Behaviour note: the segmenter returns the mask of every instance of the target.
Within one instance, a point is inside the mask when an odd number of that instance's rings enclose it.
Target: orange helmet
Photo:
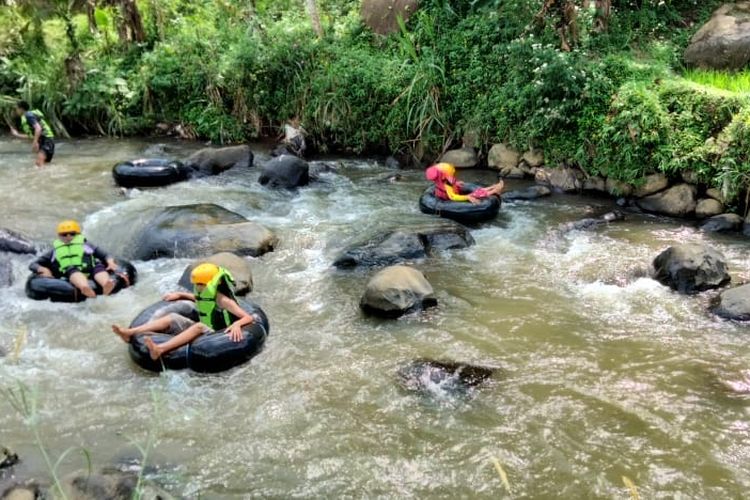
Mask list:
[[[198,285],[206,285],[220,272],[219,267],[211,263],[202,263],[194,268],[191,273],[191,283]]]
[[[78,222],[74,220],[66,220],[59,223],[57,227],[57,234],[71,233],[80,234],[81,232],[81,228]]]

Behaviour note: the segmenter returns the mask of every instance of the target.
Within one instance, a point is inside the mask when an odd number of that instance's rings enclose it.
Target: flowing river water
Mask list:
[[[250,296],[267,311],[272,327],[264,351],[247,364],[224,374],[208,376],[187,372],[145,373],[130,362],[125,345],[110,332],[110,323],[127,323],[142,309],[175,287],[188,259],[163,259],[135,263],[141,275],[138,285],[117,295],[76,305],[29,301],[22,290],[30,259],[14,258],[15,285],[2,291],[0,345],[9,354],[0,360],[2,388],[14,387],[18,379],[35,389],[40,437],[53,457],[74,445],[86,448],[96,466],[140,457],[132,445],[153,443],[149,476],[174,494],[191,498],[477,497],[488,498],[627,498],[623,475],[635,484],[643,498],[743,498],[750,489],[750,397],[731,392],[722,381],[739,380],[750,366],[749,328],[720,320],[705,312],[710,296],[679,296],[643,275],[652,259],[671,243],[707,241],[726,254],[734,283],[750,279],[750,249],[745,240],[705,235],[678,221],[635,215],[603,229],[554,235],[556,225],[610,209],[611,200],[558,195],[534,202],[505,203],[498,220],[471,230],[477,245],[414,263],[434,286],[440,307],[391,322],[363,317],[357,305],[371,271],[335,271],[330,264],[350,240],[431,217],[419,213],[417,199],[425,184],[420,171],[404,171],[404,182],[391,184],[382,180],[391,170],[373,160],[342,160],[339,170],[295,195],[268,191],[257,184],[258,169],[228,172],[219,176],[125,195],[112,183],[111,166],[118,161],[141,156],[154,141],[98,139],[60,142],[54,164],[40,171],[32,168],[28,142],[0,140],[4,205],[2,225],[49,241],[60,218],[80,219],[90,239],[115,254],[128,244],[117,226],[148,208],[202,202],[218,204],[272,229],[281,238],[277,250],[251,262],[256,287]],[[453,396],[436,389],[425,396],[408,392],[398,384],[397,370],[413,359],[424,357],[470,362],[499,368],[490,381],[467,395]],[[49,478],[30,429],[5,398],[0,398],[0,443],[15,449],[23,459],[18,475]],[[201,146],[189,143],[168,143],[169,153],[180,158]],[[61,474],[83,467],[73,454],[61,465]],[[493,463],[495,458],[507,475],[510,496]],[[487,182],[492,175],[474,171],[465,177]],[[21,352],[12,352],[17,337],[27,338]]]

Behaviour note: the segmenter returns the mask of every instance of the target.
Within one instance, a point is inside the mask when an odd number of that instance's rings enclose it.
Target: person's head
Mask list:
[[[298,128],[300,125],[301,121],[299,116],[297,115],[295,115],[291,117],[289,121],[292,126],[296,128]]]
[[[191,278],[191,283],[195,286],[197,290],[201,291],[220,271],[219,267],[211,263],[201,263],[192,270],[190,278]]]
[[[17,116],[21,116],[28,111],[29,111],[30,107],[28,103],[24,100],[20,100],[16,102],[15,113],[16,111]]]
[[[441,162],[436,165],[436,166],[445,176],[450,177],[455,177],[456,171],[456,170],[455,166],[449,163]]]
[[[57,232],[58,238],[65,243],[69,243],[76,235],[81,234],[81,228],[78,222],[74,220],[66,220],[59,223],[57,227]]]

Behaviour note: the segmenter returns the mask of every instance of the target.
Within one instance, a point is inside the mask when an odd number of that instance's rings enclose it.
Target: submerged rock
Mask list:
[[[360,303],[361,308],[367,313],[378,316],[390,318],[395,318],[411,312],[438,305],[433,295],[433,288],[420,271],[407,266],[392,266],[382,270],[372,277],[368,283]]]
[[[510,191],[502,194],[501,197],[503,201],[524,200],[531,200],[548,196],[550,196],[552,192],[549,187],[542,185],[534,185],[521,190]]]
[[[272,232],[263,226],[247,220],[240,215],[214,204],[197,204],[163,208],[144,224],[139,234],[129,248],[130,258],[140,260],[149,260],[161,257],[193,257],[222,252],[231,252],[241,255],[258,256],[273,250],[278,241]]]
[[[244,145],[219,148],[205,148],[198,151],[189,156],[184,162],[189,167],[205,175],[215,175],[234,167],[247,168],[253,165],[254,156],[249,146]]]
[[[750,284],[746,284],[738,287],[732,288],[721,293],[719,297],[718,305],[714,308],[714,312],[721,317],[738,321],[750,321]]]
[[[455,223],[447,222],[409,228],[405,228],[379,233],[362,242],[357,243],[345,249],[335,260],[333,266],[340,268],[350,268],[360,266],[380,266],[389,265],[410,260],[424,258],[436,251],[465,248],[474,244],[474,240],[470,233],[465,227]]]
[[[0,288],[7,287],[11,286],[13,282],[13,268],[11,260],[1,255],[0,256]]]
[[[398,169],[402,168],[400,161],[397,158],[393,156],[388,156],[385,160],[385,166],[392,169]]]
[[[37,249],[33,243],[26,237],[14,231],[0,227],[0,251],[18,254],[36,254]]]
[[[450,361],[439,361],[428,359],[417,359],[402,368],[397,372],[401,384],[405,389],[421,393],[433,394],[437,393],[448,394],[462,393],[481,384],[490,378],[496,370],[492,368]]]
[[[607,224],[612,222],[621,221],[625,219],[624,213],[618,210],[614,210],[596,218],[586,218],[576,221],[561,224],[557,229],[560,232],[566,232],[574,230],[588,230],[593,229],[601,225]]]
[[[309,164],[305,161],[299,158],[287,155],[283,155],[273,159],[264,165],[259,179],[259,183],[264,186],[277,189],[293,189],[299,187],[306,186],[310,180],[310,171]]]
[[[727,271],[726,259],[720,252],[706,245],[688,243],[672,246],[663,252],[654,260],[653,265],[655,273],[653,278],[664,285],[684,294],[692,294],[726,285],[731,279]]]
[[[174,497],[165,491],[147,482],[138,483],[138,476],[133,473],[127,473],[114,470],[107,469],[91,474],[87,471],[78,471],[62,479],[62,487],[67,498],[79,500],[130,500],[137,497],[142,500],[172,500]]]
[[[0,446],[0,470],[8,469],[14,466],[20,462],[18,455],[7,448]]]
[[[636,201],[637,206],[642,209],[649,212],[676,217],[685,217],[693,214],[696,207],[696,188],[690,184],[679,184],[659,193],[640,199]]]
[[[193,289],[190,279],[190,275],[194,267],[203,262],[209,262],[225,268],[229,271],[235,281],[235,293],[240,296],[246,295],[253,290],[253,283],[252,272],[248,260],[240,256],[230,252],[221,252],[205,258],[201,258],[196,260],[187,266],[177,284],[189,290]]]
[[[742,230],[743,221],[742,217],[736,214],[728,213],[712,216],[702,225],[700,229],[707,232],[736,232]]]
[[[744,68],[750,61],[750,2],[741,1],[734,3],[725,3],[714,12],[710,20],[699,29],[692,38],[684,54],[684,61],[691,66],[724,70],[734,70]]]

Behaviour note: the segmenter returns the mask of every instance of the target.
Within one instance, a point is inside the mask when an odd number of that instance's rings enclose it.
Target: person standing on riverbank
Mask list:
[[[41,168],[46,163],[50,163],[53,157],[55,149],[54,136],[52,129],[46,121],[42,112],[38,110],[30,110],[29,104],[25,101],[18,101],[16,105],[15,111],[20,120],[22,133],[11,126],[10,130],[13,136],[19,138],[32,140],[32,149],[36,156],[35,163],[37,167]]]

